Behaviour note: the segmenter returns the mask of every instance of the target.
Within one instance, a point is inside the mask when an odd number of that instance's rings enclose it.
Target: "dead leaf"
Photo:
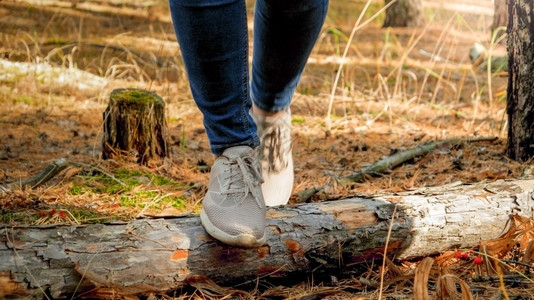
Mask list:
[[[452,293],[448,296],[456,298],[456,286],[454,282],[455,280],[460,285],[461,291],[461,299],[464,300],[472,300],[474,299],[471,291],[470,288],[466,282],[457,276],[452,274],[446,274],[442,276],[440,276],[447,280],[451,279],[452,285],[454,286],[454,290],[447,291]]]
[[[440,271],[440,275],[437,284],[437,288],[438,298],[441,299],[456,299],[457,290],[456,285],[454,279],[450,275],[450,271],[446,268],[442,268]]]
[[[443,266],[448,262],[453,259],[456,255],[456,251],[447,251],[435,258],[436,263],[440,266]]]
[[[427,257],[421,261],[415,272],[414,287],[414,299],[419,300],[429,300],[428,289],[428,284],[429,274],[432,267],[434,263],[434,258]]]
[[[141,214],[139,217],[147,218],[158,218],[175,217],[179,216],[184,215],[183,212],[182,212],[177,209],[173,207],[168,207],[159,212],[151,214],[149,212]]]
[[[523,261],[524,263],[531,264],[534,262],[534,240],[530,240],[524,254]]]
[[[67,180],[76,175],[84,168],[80,167],[75,167],[69,166],[64,172],[63,180]]]
[[[188,284],[196,288],[202,292],[202,293],[212,297],[217,297],[224,296],[228,297],[234,295],[238,295],[243,296],[249,299],[254,299],[252,295],[244,291],[236,289],[226,287],[222,287],[218,285],[212,280],[207,277],[199,275],[195,275],[187,278],[186,281]]]
[[[111,288],[96,288],[86,293],[80,294],[82,295],[76,296],[82,299],[94,299],[115,300],[136,300],[140,299],[136,296],[132,295],[128,295],[122,294]]]
[[[386,256],[386,261],[388,272],[393,278],[404,275],[404,273],[401,268],[400,268],[396,265],[388,258]]]

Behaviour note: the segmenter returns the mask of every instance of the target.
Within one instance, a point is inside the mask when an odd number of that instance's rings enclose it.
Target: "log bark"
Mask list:
[[[110,96],[110,102],[103,115],[104,121],[102,147],[102,158],[107,159],[119,155],[131,157],[141,164],[147,164],[150,160],[163,158],[170,156],[168,137],[164,109],[164,101],[160,97],[153,93],[148,91],[137,89],[115,89]]]
[[[423,10],[421,0],[398,0],[386,9],[386,16],[384,22],[383,27],[416,27],[421,25],[424,23]],[[385,0],[386,5],[393,0]]]
[[[509,78],[507,92],[508,134],[507,153],[512,159],[520,161],[528,161],[534,157],[534,78],[532,75],[534,72],[534,5],[533,1],[518,0],[516,1],[509,1],[509,21],[507,30],[508,36],[508,76]]]
[[[3,290],[10,288],[5,297],[43,298],[43,292],[54,298],[78,295],[96,287],[112,289],[118,293],[131,295],[168,292],[186,285],[189,277],[199,275],[209,277],[219,284],[229,284],[251,280],[267,280],[311,272],[330,274],[349,269],[352,264],[381,258],[390,222],[392,229],[387,253],[401,259],[430,255],[456,247],[466,248],[476,246],[482,241],[496,238],[502,233],[511,215],[516,214],[531,217],[534,206],[534,180],[518,180],[468,185],[450,185],[438,188],[428,188],[402,194],[378,196],[368,199],[353,199],[309,204],[291,205],[269,210],[266,244],[256,250],[226,246],[208,236],[201,226],[197,215],[171,219],[141,219],[122,224],[98,224],[82,226],[53,226],[49,228],[5,228],[0,230],[0,283],[5,282]],[[391,215],[396,204],[397,215]]]

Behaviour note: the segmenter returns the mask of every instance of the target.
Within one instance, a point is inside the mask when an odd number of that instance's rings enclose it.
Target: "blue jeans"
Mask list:
[[[194,100],[204,116],[204,124],[213,154],[221,154],[227,148],[240,145],[259,146],[259,141],[255,125],[248,112],[252,103],[264,111],[273,112],[284,110],[289,106],[309,55],[318,37],[327,12],[328,0],[257,0],[254,14],[253,53],[251,79],[249,83],[247,15],[245,0],[169,0],[174,29],[180,46]]]

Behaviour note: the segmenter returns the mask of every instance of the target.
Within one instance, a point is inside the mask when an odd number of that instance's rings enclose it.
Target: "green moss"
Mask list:
[[[165,199],[174,207],[178,209],[186,209],[186,207],[187,201],[185,197],[170,197]]]
[[[74,195],[78,195],[83,194],[88,191],[84,186],[78,184],[74,184],[69,190],[69,194]]]
[[[123,90],[117,90],[112,93],[112,99],[115,101],[120,101],[124,103],[131,104],[149,104],[159,100],[154,94],[149,92],[135,89],[125,89]]]
[[[69,191],[70,195],[79,195],[88,192],[98,194],[118,194],[128,192],[138,186],[148,182],[155,186],[170,186],[180,188],[190,188],[189,186],[185,186],[169,178],[160,175],[156,175],[151,173],[134,170],[117,169],[113,174],[114,179],[105,174],[100,173],[94,174],[79,174]]]
[[[94,211],[89,210],[85,209],[77,209],[73,210],[70,210],[70,212],[76,219],[76,220],[82,224],[89,223],[103,223],[108,222],[112,220],[119,220],[124,219],[117,216],[110,216],[101,214]]]
[[[13,211],[0,211],[0,225],[6,225],[10,226],[18,224],[33,224],[40,217],[37,215],[29,215],[24,211],[19,212]]]

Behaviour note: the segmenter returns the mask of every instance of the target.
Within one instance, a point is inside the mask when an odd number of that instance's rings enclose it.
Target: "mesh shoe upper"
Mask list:
[[[261,189],[262,178],[260,169],[255,159],[255,151],[247,146],[239,146],[227,149],[215,162],[211,171],[208,191],[203,201],[203,212],[201,219],[206,230],[214,237],[228,244],[240,244],[236,239],[241,235],[252,237],[259,241],[264,238],[265,228],[265,218],[266,210]],[[202,220],[203,215],[206,219]]]

